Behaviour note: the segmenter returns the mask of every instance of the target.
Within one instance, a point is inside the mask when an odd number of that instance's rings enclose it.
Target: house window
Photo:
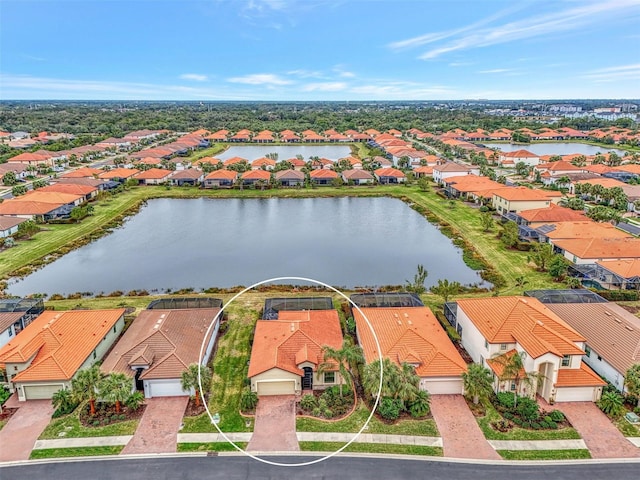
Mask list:
[[[507,344],[504,344],[504,343],[500,345],[500,350],[506,350],[507,348]]]
[[[18,371],[18,366],[14,366],[14,371]]]
[[[96,351],[93,351],[93,359],[96,359],[97,357]]]
[[[602,358],[599,354],[597,357],[598,361],[602,361]]]
[[[588,357],[590,357],[591,353],[591,349],[587,346],[585,346],[585,355]]]
[[[113,333],[115,334],[117,330],[117,326],[115,324],[113,328]]]
[[[324,383],[327,384],[331,383],[335,383],[335,372],[325,372],[324,375]]]
[[[516,386],[515,382],[511,382],[510,389],[511,391],[515,391],[516,390]]]
[[[486,349],[490,348],[489,347],[488,341],[485,339],[485,345],[484,343],[485,349]]]
[[[561,366],[566,367],[570,366],[570,356],[566,355],[562,358]]]
[[[9,337],[13,336],[13,328],[9,328]]]

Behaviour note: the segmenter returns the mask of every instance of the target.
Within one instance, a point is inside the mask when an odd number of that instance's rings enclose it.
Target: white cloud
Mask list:
[[[187,74],[183,74],[178,77],[184,80],[189,80],[194,81],[203,82],[208,80],[208,76],[201,74],[189,73],[185,73]]]
[[[437,98],[453,98],[457,91],[449,87],[442,86],[426,85],[412,82],[392,81],[382,81],[376,83],[366,84],[353,87],[348,91],[362,97],[373,100],[406,100],[408,99],[417,100]]]
[[[347,88],[347,84],[343,82],[321,82],[319,83],[314,83],[308,84],[302,87],[302,91],[309,92],[317,91],[324,92],[333,92],[345,90]]]
[[[474,65],[474,62],[452,62],[447,65],[450,67],[456,67],[469,66]]]
[[[638,80],[640,77],[640,64],[630,64],[621,66],[611,67],[594,70],[584,75],[584,77],[592,80],[597,83],[601,83],[625,80]]]
[[[515,69],[501,68],[497,68],[495,69],[491,69],[478,71],[477,73],[482,74],[489,74],[502,73],[513,72],[514,70]]]
[[[607,21],[622,17],[627,18],[631,15],[640,13],[640,0],[609,0],[596,2],[592,1],[586,4],[552,13],[542,14],[492,27],[477,29],[478,26],[496,20],[495,16],[489,18],[465,27],[445,32],[433,33],[391,44],[393,48],[413,47],[452,38],[449,42],[431,49],[421,55],[419,59],[433,59],[452,52],[484,47],[543,36],[548,37],[556,33],[584,29],[590,25],[600,27]]]
[[[259,85],[280,86],[292,84],[293,82],[289,80],[282,78],[277,75],[273,74],[250,74],[245,76],[235,77],[229,78],[228,81],[232,83],[236,83],[252,85]]]
[[[322,73],[323,72],[317,71],[313,71],[302,69],[298,69],[294,70],[291,70],[286,72],[287,75],[295,76],[299,78],[325,78]]]

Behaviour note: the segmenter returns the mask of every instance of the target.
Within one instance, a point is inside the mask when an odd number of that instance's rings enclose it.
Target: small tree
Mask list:
[[[451,282],[447,279],[439,279],[437,286],[432,287],[431,292],[442,297],[445,303],[448,302],[449,298],[459,293],[462,287],[460,283],[456,281]]]
[[[420,294],[424,293],[426,290],[424,283],[428,275],[428,271],[424,267],[423,265],[419,264],[417,267],[417,272],[414,276],[413,282],[406,280],[405,288],[409,292]]]
[[[598,402],[598,405],[603,412],[608,415],[614,418],[618,417],[624,412],[623,397],[614,391],[607,391],[602,394],[601,398]]]
[[[507,247],[513,247],[518,241],[519,232],[519,228],[517,224],[512,221],[508,221],[503,227],[503,231],[500,238],[503,244]]]
[[[546,271],[551,261],[554,257],[554,253],[552,244],[546,243],[539,243],[534,245],[533,252],[528,257],[528,261],[532,262],[537,266],[539,271]]]
[[[77,405],[73,398],[72,393],[69,389],[63,388],[53,394],[52,399],[52,404],[56,412],[60,414],[66,414],[71,412]]]
[[[490,212],[484,212],[480,214],[480,222],[484,232],[487,232],[492,229],[495,223],[493,216]]]
[[[11,171],[7,171],[2,178],[3,185],[7,186],[11,186],[16,185],[17,181],[17,178],[15,172]]]
[[[87,400],[89,401],[90,409],[90,413],[92,416],[96,414],[95,403],[95,399],[101,383],[105,376],[105,374],[101,372],[98,365],[95,365],[89,368],[79,371],[76,376],[72,381],[72,395],[75,400],[79,402]]]
[[[129,410],[134,411],[138,410],[144,402],[144,394],[139,391],[135,391],[124,401],[125,405]]]
[[[125,374],[113,372],[106,376],[100,383],[99,388],[100,396],[107,401],[115,404],[116,413],[121,413],[121,405],[131,396],[133,389],[133,379]]]
[[[356,367],[358,363],[364,362],[364,356],[361,347],[354,345],[350,338],[349,336],[343,340],[342,348],[338,349],[327,346],[323,346],[323,361],[318,367],[318,374],[328,371],[333,371],[337,367],[340,374],[339,391],[342,398],[342,389],[343,381],[347,378],[353,378],[352,368]]]
[[[12,195],[15,197],[23,195],[27,193],[27,187],[24,185],[14,185],[12,189]]]
[[[493,390],[493,377],[490,370],[478,364],[470,364],[467,371],[462,374],[465,395],[472,398],[474,404],[478,404],[480,400],[484,401],[489,398]]]
[[[637,406],[640,407],[640,364],[635,364],[628,369],[625,374],[625,386],[627,389],[628,393],[634,396],[639,400]]]
[[[245,388],[241,395],[240,404],[241,410],[246,411],[250,411],[254,410],[258,402],[258,395],[249,388]]]
[[[420,177],[417,182],[418,187],[421,191],[425,192],[430,190],[430,185],[429,180],[425,177]]]
[[[550,275],[556,280],[561,280],[565,276],[568,269],[567,263],[563,257],[559,254],[555,254],[552,258],[549,263],[548,270]]]
[[[20,238],[29,238],[31,237],[40,231],[40,229],[35,221],[31,220],[26,221],[21,223],[18,227],[17,236]]]
[[[185,391],[195,390],[195,401],[197,406],[200,406],[200,395],[208,392],[211,388],[212,373],[210,368],[204,365],[200,366],[200,378],[204,392],[200,392],[200,387],[198,381],[198,363],[190,364],[186,371],[182,371],[181,382],[182,389]]]
[[[532,387],[542,378],[535,372],[526,372],[524,369],[524,352],[514,352],[511,354],[498,354],[491,360],[502,367],[502,372],[499,376],[500,381],[511,381],[515,384],[515,388],[513,392],[514,396],[514,406],[517,406],[517,401],[518,393],[522,384]]]

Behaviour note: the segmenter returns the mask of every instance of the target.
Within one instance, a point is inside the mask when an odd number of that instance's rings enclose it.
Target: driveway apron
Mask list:
[[[258,401],[253,434],[246,450],[263,452],[270,451],[299,451],[299,446],[296,434],[296,426],[295,395],[277,395],[273,396],[261,396]]]
[[[442,438],[445,457],[497,460],[502,459],[486,440],[472,413],[461,395],[431,395],[431,410],[439,431]]]
[[[36,441],[42,432],[50,422],[53,409],[51,400],[31,400],[24,402],[18,402],[15,394],[6,402],[5,407],[19,407],[4,427],[0,432],[0,462],[9,461],[28,460]]]
[[[177,436],[189,398],[187,395],[177,397],[157,397],[146,400],[146,408],[134,436],[121,452],[123,454],[159,453],[175,453],[177,446]]]

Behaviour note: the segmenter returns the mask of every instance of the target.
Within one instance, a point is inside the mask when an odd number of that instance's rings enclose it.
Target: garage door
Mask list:
[[[594,391],[595,387],[565,387],[563,388],[558,388],[556,393],[555,402],[581,401],[593,401]]]
[[[276,381],[270,382],[262,381],[257,383],[257,391],[258,395],[290,395],[295,394],[294,381]]]
[[[182,396],[188,394],[181,389],[180,381],[176,380],[166,380],[164,381],[146,381],[147,388],[145,393],[147,398],[170,396]]]
[[[24,391],[26,400],[51,399],[54,394],[59,390],[63,388],[63,384],[55,384],[51,385],[40,385],[24,386]]]
[[[428,379],[421,382],[421,387],[431,394],[461,394],[463,391],[463,386],[461,378],[444,378],[442,379]]]

